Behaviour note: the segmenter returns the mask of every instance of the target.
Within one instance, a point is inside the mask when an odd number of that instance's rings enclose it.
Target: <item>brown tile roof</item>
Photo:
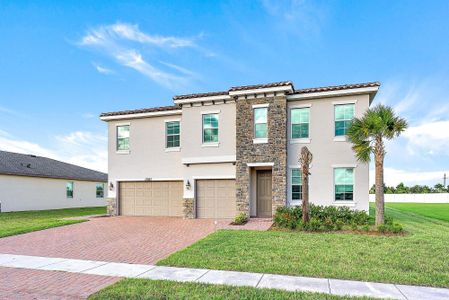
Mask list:
[[[218,91],[220,92],[215,92],[199,93],[182,95],[178,95],[173,97],[173,100],[179,100],[186,99],[203,97],[214,96],[224,95],[228,95],[228,91]]]
[[[123,115],[135,114],[144,113],[158,112],[165,111],[170,111],[182,109],[177,105],[172,105],[174,106],[166,106],[149,108],[130,110],[111,112],[102,113],[101,112],[100,117],[112,116]]]
[[[373,87],[379,87],[381,83],[377,82],[370,82],[366,83],[348,84],[343,85],[329,86],[324,87],[308,88],[296,90],[294,93],[295,94],[313,93],[318,92],[332,91],[350,89],[358,88]]]
[[[252,85],[240,86],[231,87],[228,91],[211,92],[181,95],[174,96],[172,100],[179,100],[203,97],[213,96],[228,95],[232,91],[238,91],[256,89],[268,88],[291,85],[293,87],[292,81],[282,81],[273,83]],[[294,90],[292,94],[302,94],[319,92],[343,90],[348,89],[371,87],[379,87],[381,83],[377,82],[368,82],[366,83],[362,83],[338,85]],[[182,108],[176,104],[172,106],[167,106],[150,108],[131,110],[112,112],[103,113],[99,116],[102,117],[124,115],[155,112],[177,110]]]
[[[179,100],[195,98],[213,96],[223,95],[227,95],[232,91],[238,91],[255,89],[268,88],[283,86],[293,85],[294,84],[290,81],[284,81],[280,82],[277,82],[265,84],[250,85],[242,86],[236,86],[232,87],[227,91],[214,92],[202,93],[189,94],[183,95],[178,95],[173,97],[173,100]]]
[[[293,86],[293,85],[292,81],[280,81],[282,82],[277,82],[265,84],[250,85],[242,86],[238,86],[232,87],[228,90],[231,91],[238,91],[255,89],[268,88],[284,86],[288,86],[289,85]]]

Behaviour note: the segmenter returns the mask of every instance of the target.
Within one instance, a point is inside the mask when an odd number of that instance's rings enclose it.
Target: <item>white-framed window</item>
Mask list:
[[[204,144],[209,143],[218,143],[219,119],[219,115],[217,114],[203,114],[202,117],[202,128],[203,142]]]
[[[302,174],[300,169],[298,168],[293,168],[295,169],[291,169],[291,200],[293,201],[297,201],[302,200]]]
[[[252,109],[254,110],[254,138],[257,139],[265,139],[268,137],[268,133],[267,118],[268,108],[266,107],[260,107]]]
[[[334,106],[335,126],[335,136],[343,136],[347,135],[347,132],[351,124],[354,117],[355,111],[355,105],[354,103],[350,103],[348,104],[338,104]]]
[[[175,148],[180,147],[180,122],[178,121],[168,121],[164,124],[166,124],[166,148]]]
[[[334,181],[335,201],[354,201],[354,168],[334,168]]]
[[[69,198],[73,198],[74,190],[74,183],[72,182],[67,182],[66,185],[66,197]]]
[[[130,126],[128,125],[118,125],[116,128],[116,134],[117,138],[116,143],[116,150],[119,151],[128,151],[130,148],[129,140],[130,134]]]
[[[298,139],[309,138],[309,124],[310,108],[308,107],[304,107],[300,108],[292,108],[291,111],[291,138],[294,139]]]
[[[104,198],[104,183],[97,183],[96,186],[96,198]]]

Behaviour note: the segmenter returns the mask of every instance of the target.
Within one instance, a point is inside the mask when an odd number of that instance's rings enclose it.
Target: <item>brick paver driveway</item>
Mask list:
[[[44,230],[11,237],[0,238],[0,253],[16,254],[79,259],[148,264],[152,264],[164,257],[193,243],[211,233],[215,230],[214,221],[197,219],[193,220],[185,220],[178,218],[156,217],[114,217],[112,218],[94,218],[87,222]],[[53,271],[43,271],[7,268],[0,268],[0,299],[84,299],[90,294],[118,280],[118,278],[106,277],[83,274],[75,274]]]
[[[184,220],[180,218],[158,217],[127,217],[122,216],[107,218],[94,218],[87,222],[44,230],[0,239],[0,253],[55,257],[132,263],[153,264],[162,258],[199,240],[215,230],[214,221],[205,219]]]

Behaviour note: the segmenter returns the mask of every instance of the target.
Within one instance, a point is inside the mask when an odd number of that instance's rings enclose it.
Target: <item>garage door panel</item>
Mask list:
[[[236,205],[235,184],[235,180],[197,180],[197,214],[198,218],[234,218]]]
[[[182,205],[183,189],[183,183],[179,181],[174,182],[124,182],[120,183],[120,196],[121,214],[124,215],[149,216],[182,216],[183,209]]]

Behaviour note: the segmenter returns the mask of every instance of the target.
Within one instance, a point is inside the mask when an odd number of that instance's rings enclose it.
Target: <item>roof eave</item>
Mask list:
[[[179,110],[175,110],[159,111],[155,112],[139,113],[131,113],[118,115],[100,116],[100,120],[108,122],[108,121],[121,120],[131,119],[144,118],[155,117],[160,116],[177,115],[182,114],[182,110],[180,108]]]
[[[289,84],[290,85],[272,87],[264,88],[257,88],[253,89],[241,90],[230,91],[229,94],[231,96],[236,96],[252,94],[260,94],[267,93],[280,92],[284,92],[288,94],[294,92],[293,85]]]
[[[370,86],[368,87],[353,88],[347,89],[329,91],[325,91],[306,93],[300,93],[288,95],[287,98],[289,100],[297,100],[310,99],[323,98],[343,96],[351,95],[370,94],[370,103],[371,103],[376,94],[379,89],[379,86]]]

